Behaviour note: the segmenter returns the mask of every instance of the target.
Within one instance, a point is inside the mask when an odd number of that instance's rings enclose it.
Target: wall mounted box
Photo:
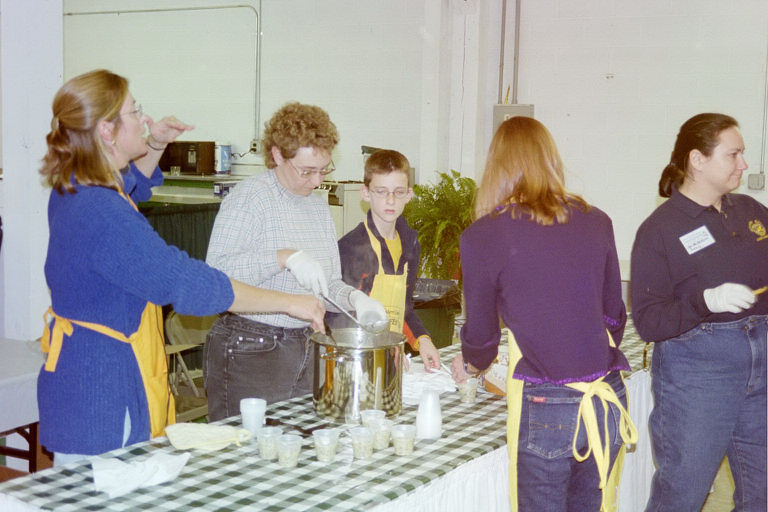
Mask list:
[[[177,141],[168,144],[160,160],[159,165],[162,170],[174,174],[194,174],[198,175],[215,173],[215,163],[214,158],[215,146],[215,142],[211,141]]]
[[[530,104],[495,104],[493,108],[493,132],[494,134],[502,122],[512,117],[521,116],[534,118],[534,105]]]

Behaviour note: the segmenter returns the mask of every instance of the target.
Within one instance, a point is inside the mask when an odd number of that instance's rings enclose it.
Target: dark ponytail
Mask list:
[[[678,188],[683,182],[685,178],[685,172],[679,168],[674,163],[670,163],[663,170],[658,186],[658,190],[659,196],[667,198],[671,196],[673,189]]]
[[[695,116],[686,121],[680,128],[670,159],[670,163],[664,168],[658,186],[660,197],[670,197],[674,188],[678,188],[686,179],[689,156],[691,151],[697,150],[706,156],[710,156],[713,150],[718,143],[718,139],[721,132],[732,127],[738,127],[738,122],[732,117],[724,114],[712,113],[704,113]]]

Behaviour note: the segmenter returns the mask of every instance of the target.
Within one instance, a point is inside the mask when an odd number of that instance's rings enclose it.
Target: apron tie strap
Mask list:
[[[96,323],[67,319],[55,313],[50,306],[44,315],[44,331],[41,342],[41,348],[43,352],[48,354],[45,366],[45,370],[51,372],[55,371],[63,342],[63,335],[71,336],[73,332],[73,324],[95,331],[122,342],[131,343],[131,340],[121,332],[106,326]],[[53,329],[51,333],[49,316],[53,316]]]
[[[608,426],[609,404],[614,404],[618,409],[620,417],[618,434],[624,443],[637,443],[638,435],[629,415],[611,386],[602,377],[592,382],[579,382],[567,384],[567,386],[582,392],[583,396],[580,402],[577,419],[577,428],[573,438],[572,447],[574,458],[580,462],[586,460],[592,453],[594,456],[600,480],[599,489],[605,489],[608,479],[608,471],[610,467],[610,447],[611,443]],[[603,409],[603,432],[601,436],[592,397],[600,398]],[[576,443],[583,422],[586,431],[588,444],[585,453],[579,453]]]
[[[45,370],[51,372],[55,371],[58,359],[62,346],[64,334],[71,336],[73,331],[73,327],[70,321],[57,315],[50,306],[44,314],[44,332],[41,341],[41,348],[43,352],[48,354],[45,366]],[[51,332],[49,316],[53,316],[53,329]]]

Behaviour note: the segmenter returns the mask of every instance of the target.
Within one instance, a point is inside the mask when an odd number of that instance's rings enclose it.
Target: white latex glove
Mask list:
[[[757,299],[750,288],[744,285],[735,283],[725,283],[713,288],[706,289],[703,293],[706,305],[711,312],[716,313],[726,312],[737,313],[750,308]]]
[[[301,286],[311,291],[315,296],[328,295],[328,284],[322,266],[313,258],[308,254],[303,251],[299,250],[290,255],[285,262],[285,266],[294,276]]]
[[[370,297],[358,289],[350,293],[350,302],[355,309],[357,319],[364,324],[369,324],[378,321],[387,319],[385,310],[381,303],[377,300]]]

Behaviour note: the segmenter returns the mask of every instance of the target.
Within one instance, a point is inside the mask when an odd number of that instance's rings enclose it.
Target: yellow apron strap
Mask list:
[[[513,334],[510,330],[509,341],[509,359],[506,383],[506,399],[508,411],[506,427],[507,427],[507,443],[509,458],[509,496],[511,512],[517,512],[518,508],[517,489],[517,463],[519,430],[522,407],[524,381],[513,378],[515,368],[522,356]]]
[[[73,324],[81,326],[98,332],[123,342],[130,343],[129,339],[120,332],[100,324],[75,320],[70,320],[57,315],[50,306],[44,315],[44,332],[41,341],[41,348],[43,352],[48,354],[45,366],[45,370],[51,372],[55,372],[63,341],[63,335],[71,336],[73,332]],[[53,316],[54,320],[52,333],[49,327],[50,321],[48,316]]]
[[[378,274],[384,274],[383,266],[381,262],[381,244],[372,232],[368,226],[366,221],[364,224],[373,250],[377,257],[378,267]]]
[[[568,386],[584,393],[579,408],[577,420],[577,427],[573,440],[573,453],[576,460],[580,462],[586,460],[591,453],[595,455],[602,492],[601,512],[612,512],[617,510],[618,487],[627,443],[637,443],[638,435],[627,411],[623,406],[612,388],[601,378],[594,381],[568,384]],[[508,412],[507,423],[507,441],[510,463],[509,467],[510,507],[511,512],[518,512],[517,488],[517,461],[520,421],[522,406],[524,381],[513,378],[515,368],[522,355],[510,330],[509,349],[509,362],[506,387]],[[610,463],[610,442],[608,428],[608,403],[616,404],[620,414],[619,434],[624,442],[622,446],[609,476],[607,474]],[[592,399],[593,395],[600,398],[604,409],[604,444],[602,444]],[[583,421],[587,434],[588,448],[585,454],[580,454],[576,447],[576,441]],[[615,348],[615,344],[609,332],[609,345]]]
[[[48,353],[45,370],[51,372],[55,371],[63,340],[63,335],[71,336],[73,332],[73,324],[95,331],[122,342],[130,344],[140,370],[148,404],[152,437],[162,435],[166,425],[175,423],[175,401],[169,389],[161,307],[148,302],[143,312],[138,330],[129,337],[118,331],[97,323],[66,319],[56,314],[50,307],[44,316],[45,325],[41,345],[42,351]],[[49,327],[48,315],[53,316],[53,331]]]

